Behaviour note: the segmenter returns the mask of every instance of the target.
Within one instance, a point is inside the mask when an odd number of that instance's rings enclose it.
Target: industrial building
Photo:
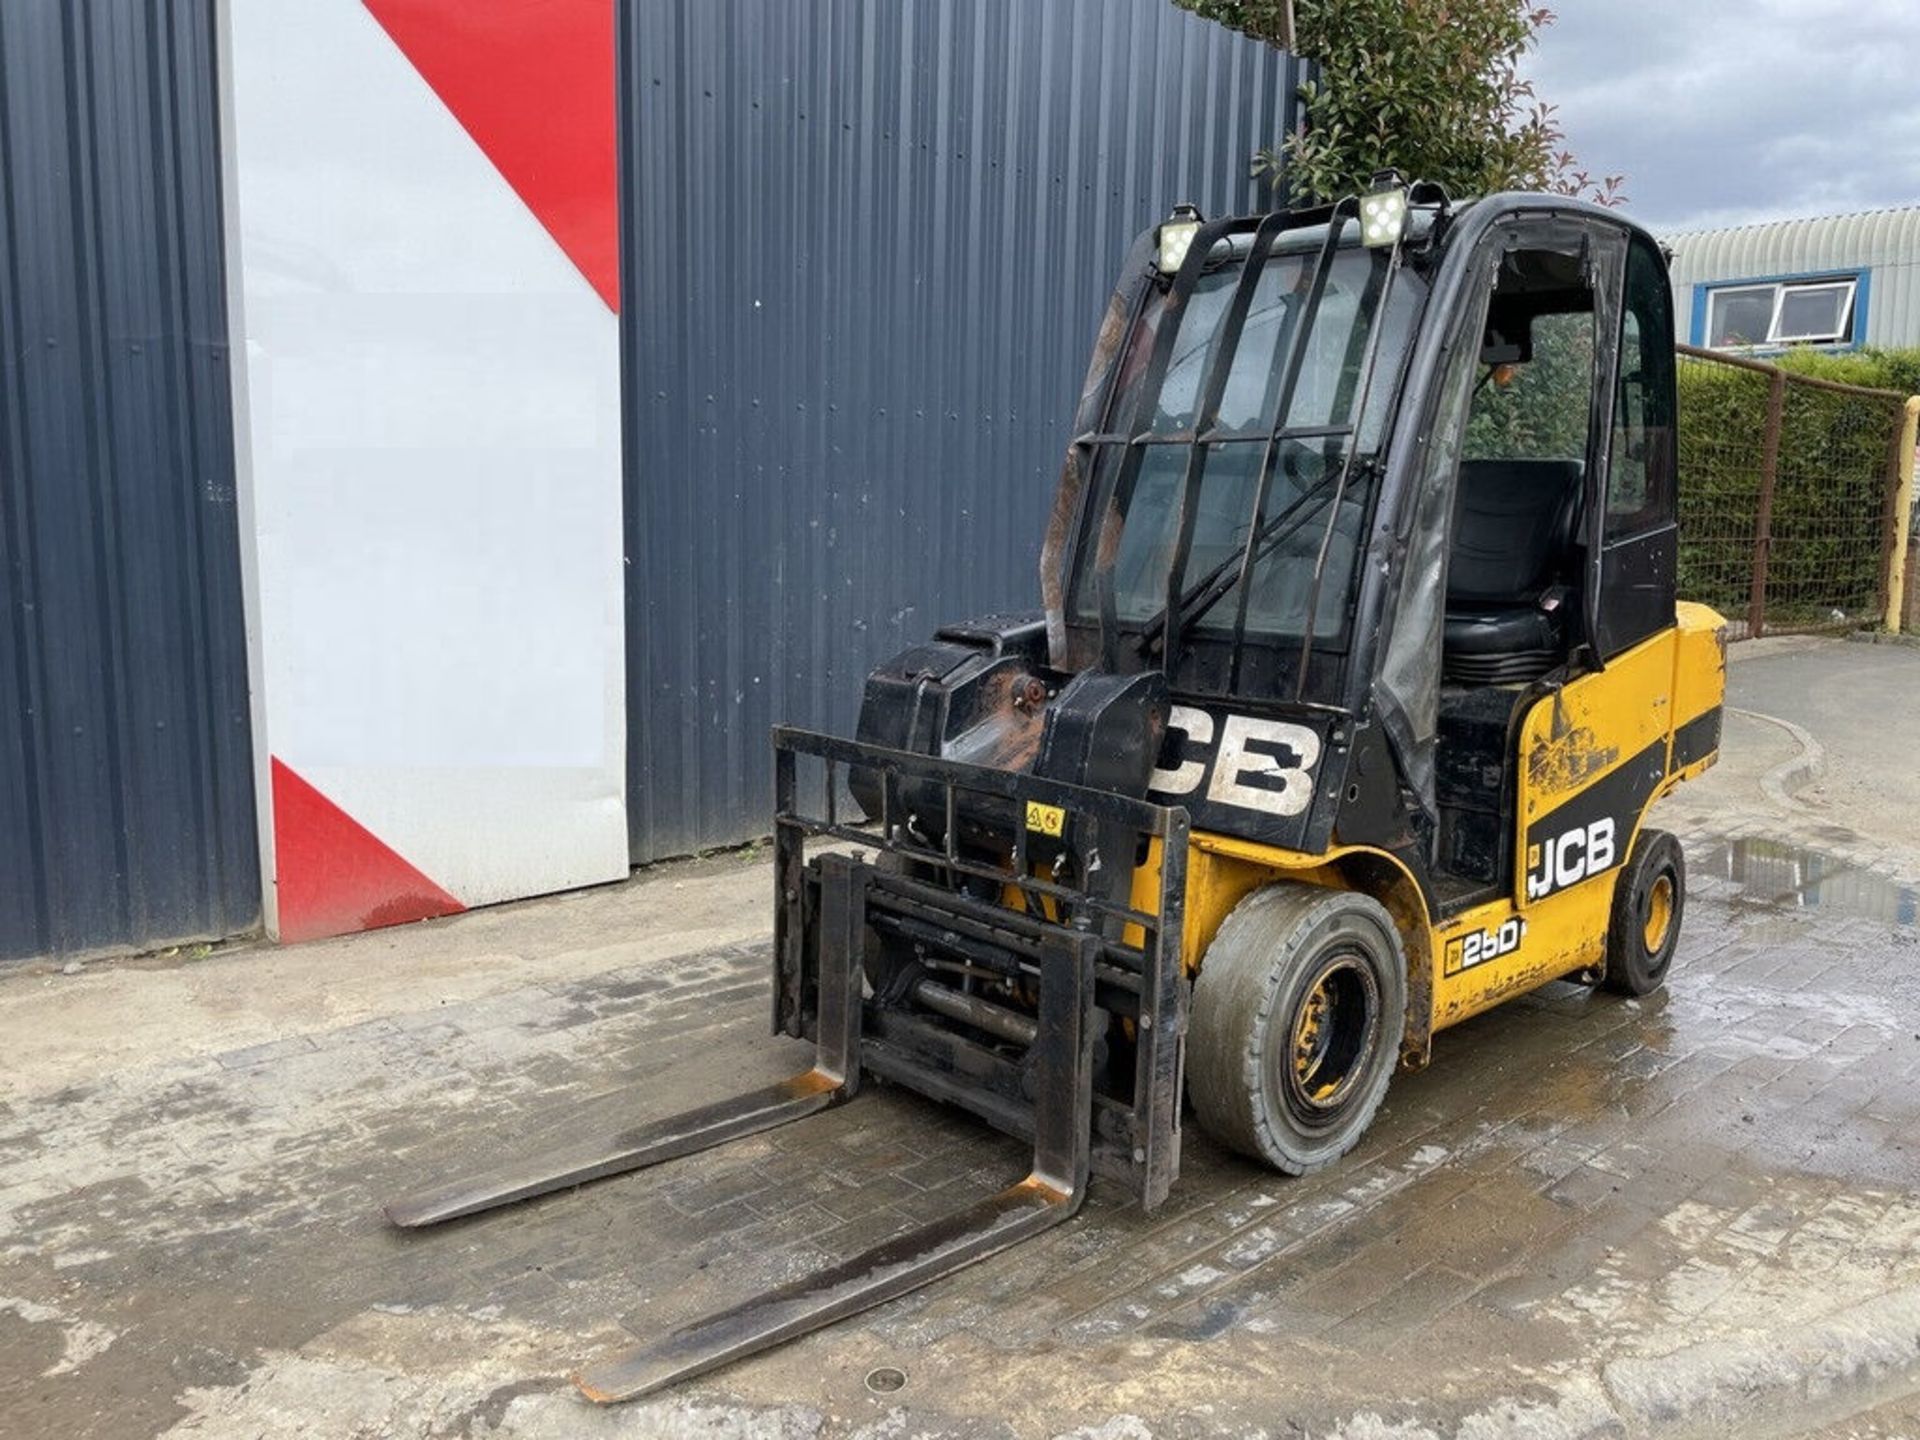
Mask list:
[[[1780,221],[1670,235],[1678,341],[1704,347],[1766,353],[1807,345],[1833,349],[1920,347],[1920,206],[1854,214]]]

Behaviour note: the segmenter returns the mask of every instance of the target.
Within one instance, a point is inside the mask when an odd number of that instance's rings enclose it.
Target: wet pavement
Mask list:
[[[575,1400],[563,1374],[583,1359],[871,1243],[1019,1176],[1022,1147],[892,1090],[733,1147],[430,1233],[403,1236],[379,1222],[381,1196],[561,1133],[621,1125],[778,1077],[803,1061],[802,1047],[765,1039],[764,942],[637,958],[599,929],[597,950],[557,949],[538,912],[419,929],[445,951],[549,947],[538,975],[491,989],[403,988],[267,1043],[171,1052],[163,1042],[91,1069],[40,1038],[31,1069],[9,1073],[0,1110],[0,1436],[225,1436],[1081,1435],[1086,1436],[1742,1433],[1915,1434],[1920,1394],[1920,885],[1857,856],[1702,830],[1687,836],[1692,896],[1669,989],[1637,1002],[1558,984],[1440,1036],[1430,1069],[1398,1078],[1367,1141],[1332,1172],[1290,1182],[1218,1152],[1189,1126],[1184,1174],[1167,1206],[1148,1218],[1101,1184],[1076,1222],[879,1311],[651,1402],[602,1412]],[[308,949],[276,983],[344,997],[406,948],[372,938]],[[144,974],[146,1004],[190,980],[209,996],[245,990],[254,956]],[[8,1042],[8,986],[69,987],[76,1017],[93,993],[56,974],[0,979],[0,1045]],[[760,865],[721,879],[718,903],[761,906],[768,872]],[[617,890],[567,905],[625,904]]]

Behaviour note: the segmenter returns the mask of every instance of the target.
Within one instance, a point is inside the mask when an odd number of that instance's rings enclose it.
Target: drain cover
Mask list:
[[[907,1382],[907,1376],[903,1370],[890,1366],[882,1366],[869,1371],[865,1378],[865,1384],[869,1391],[878,1394],[889,1394],[901,1390]]]

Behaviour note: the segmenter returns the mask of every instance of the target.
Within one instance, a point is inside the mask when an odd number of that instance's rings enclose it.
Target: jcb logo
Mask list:
[[[1152,794],[1180,799],[1197,795],[1208,802],[1261,811],[1276,816],[1296,816],[1307,810],[1313,795],[1312,771],[1321,754],[1319,734],[1305,727],[1287,722],[1228,714],[1219,722],[1217,746],[1215,716],[1194,707],[1174,705],[1169,718],[1169,757],[1174,761],[1154,770],[1148,786]]]
[[[1577,828],[1529,847],[1528,860],[1527,895],[1529,900],[1538,900],[1612,867],[1616,857],[1616,824],[1612,817],[1603,817],[1582,828]]]

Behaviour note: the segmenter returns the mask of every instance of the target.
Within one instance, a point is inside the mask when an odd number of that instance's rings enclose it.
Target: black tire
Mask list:
[[[1228,915],[1204,957],[1194,985],[1187,1051],[1187,1086],[1199,1123],[1217,1141],[1286,1173],[1300,1176],[1326,1167],[1352,1148],[1374,1118],[1397,1063],[1406,1020],[1406,965],[1399,935],[1386,909],[1366,895],[1282,881],[1250,894]]]
[[[1676,838],[1666,831],[1642,829],[1624,867],[1616,879],[1601,988],[1621,995],[1644,996],[1660,988],[1671,965],[1684,915],[1686,893],[1684,855]]]

